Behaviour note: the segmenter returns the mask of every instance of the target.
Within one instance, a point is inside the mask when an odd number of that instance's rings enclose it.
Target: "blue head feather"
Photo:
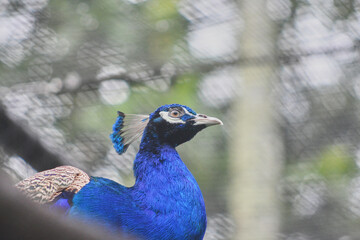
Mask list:
[[[198,114],[193,110],[187,106],[186,105],[176,104],[167,104],[169,105],[164,105],[155,110],[154,112],[150,114],[150,119],[152,119],[156,113],[158,113],[162,111],[166,111],[171,108],[177,107],[181,107],[184,108],[190,113],[194,115]]]
[[[118,112],[118,116],[114,125],[113,126],[113,133],[109,135],[113,143],[113,145],[117,153],[121,154],[125,152],[128,146],[124,145],[124,139],[121,134],[121,131],[124,125],[124,122],[125,114],[119,111]]]
[[[194,119],[198,116],[196,112],[187,106],[179,104],[170,104],[168,105],[164,105],[160,107],[150,114],[148,127],[144,130],[147,132],[147,136],[143,136],[142,143],[140,147],[154,146],[156,144],[149,145],[148,142],[153,142],[157,139],[152,139],[155,135],[161,143],[166,143],[170,145],[175,147],[189,140],[196,135],[196,134],[207,126],[203,125],[195,125],[193,121],[188,120]],[[171,113],[172,109],[178,110],[181,114],[177,121],[175,117],[168,117],[165,112]]]
[[[164,105],[155,110],[150,116],[142,115],[127,115],[122,112],[118,111],[118,116],[113,126],[113,131],[110,135],[110,138],[117,153],[122,155],[126,151],[129,145],[140,136],[141,136],[148,122],[149,121],[153,120],[153,122],[160,122],[164,120],[157,114],[162,111],[167,111],[172,108],[180,107],[187,110],[189,114],[184,114],[180,119],[184,121],[184,122],[195,117],[196,112],[190,108],[184,105],[178,104],[170,104],[168,105]],[[175,128],[183,128],[185,125],[178,125],[180,126],[175,126]],[[130,116],[130,121],[126,125],[125,122]],[[127,130],[126,127],[130,127],[130,131]],[[158,118],[154,119],[155,115]],[[129,124],[131,126],[125,126]]]
[[[118,112],[118,116],[114,125],[113,126],[113,131],[110,135],[110,139],[112,140],[115,150],[120,154],[124,153],[127,149],[130,144],[141,136],[147,124],[149,117],[148,115],[125,114],[121,112]]]

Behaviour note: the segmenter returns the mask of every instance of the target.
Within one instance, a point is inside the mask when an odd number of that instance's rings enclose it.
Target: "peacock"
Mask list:
[[[91,177],[81,170],[71,166],[63,166],[37,173],[33,176],[19,182],[16,186],[31,199],[39,203],[48,205],[52,208],[60,209],[68,215],[90,223],[100,224],[110,230],[123,232],[141,239],[152,240],[196,240],[203,239],[207,223],[204,199],[196,180],[181,159],[175,148],[179,145],[191,139],[201,130],[211,125],[223,125],[222,121],[217,118],[199,114],[187,106],[178,104],[172,104],[159,107],[149,115],[126,114],[119,112],[110,137],[118,154],[123,154],[131,143],[141,137],[139,150],[135,158],[133,168],[136,183],[131,187],[126,187],[109,179],[98,177]]]

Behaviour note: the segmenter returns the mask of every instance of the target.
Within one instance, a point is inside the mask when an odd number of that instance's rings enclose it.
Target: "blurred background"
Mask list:
[[[196,111],[223,119],[224,126],[210,128],[200,133],[190,142],[178,147],[180,155],[199,183],[206,202],[208,221],[206,240],[345,240],[360,239],[360,0],[108,0],[104,1],[0,0],[0,165],[14,183],[39,171],[66,164],[77,166],[92,175],[110,178],[128,186],[133,185],[132,163],[138,148],[138,142],[130,146],[126,154],[120,156],[115,153],[109,137],[118,110],[128,113],[149,114],[162,104],[177,103],[188,105]]]

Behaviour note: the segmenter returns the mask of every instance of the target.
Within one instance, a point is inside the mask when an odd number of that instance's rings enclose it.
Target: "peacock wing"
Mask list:
[[[44,171],[38,173],[33,176],[23,180],[16,184],[16,187],[22,191],[27,196],[34,201],[42,204],[51,202],[57,198],[63,191],[69,192],[76,193],[90,181],[90,177],[86,173],[79,169],[71,166],[61,166],[53,169],[48,170]]]

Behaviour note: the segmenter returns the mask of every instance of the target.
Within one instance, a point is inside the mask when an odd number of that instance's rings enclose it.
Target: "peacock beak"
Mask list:
[[[208,116],[203,114],[197,114],[195,118],[191,120],[193,120],[195,122],[194,125],[203,125],[207,126],[218,125],[223,125],[223,123],[220,119],[213,117]]]

